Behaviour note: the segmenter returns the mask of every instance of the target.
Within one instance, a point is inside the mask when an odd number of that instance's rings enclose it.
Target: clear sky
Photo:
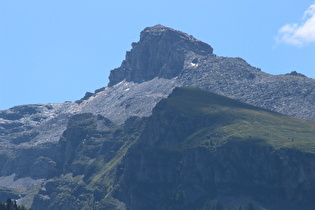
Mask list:
[[[125,52],[131,48],[131,43],[139,40],[139,34],[145,27],[160,24],[188,33],[196,38],[209,44],[214,48],[214,53],[220,56],[242,57],[250,64],[270,74],[281,74],[288,73],[294,70],[315,79],[315,4],[313,0],[266,0],[262,1],[244,0],[226,0],[222,1],[204,0],[166,0],[152,1],[136,0],[130,1],[117,0],[113,1],[105,0],[56,0],[52,1],[34,0],[5,0],[0,2],[0,110],[5,109],[18,105],[40,103],[58,103],[80,99],[88,91],[92,92],[101,87],[107,86],[109,71],[119,66],[124,58]]]

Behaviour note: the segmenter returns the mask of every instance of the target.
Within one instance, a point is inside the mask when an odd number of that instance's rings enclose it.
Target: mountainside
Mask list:
[[[314,203],[313,194],[315,190],[315,122],[298,119],[242,103],[222,96],[192,88],[178,88],[167,98],[158,103],[149,118],[130,118],[123,126],[115,126],[103,117],[84,114],[74,116],[69,122],[68,127],[59,142],[60,155],[59,167],[63,168],[61,176],[47,181],[35,198],[33,209],[40,209],[47,207],[54,209],[224,209],[245,209],[250,205],[257,209],[313,209]],[[112,125],[101,129],[103,124]]]
[[[267,209],[312,209],[314,205],[312,195],[314,191],[314,123],[297,119],[246,105],[211,93],[185,88],[187,89],[176,89],[169,99],[162,101],[156,106],[144,132],[138,143],[127,153],[122,163],[124,170],[122,177],[122,189],[115,195],[126,203],[129,209],[219,209],[216,202],[224,204],[227,209],[229,205],[237,210],[239,206],[246,207],[251,203]]]
[[[17,106],[7,110],[0,111],[0,154],[1,158],[0,179],[0,198],[5,199],[9,196],[19,200],[21,204],[31,205],[35,194],[41,189],[41,185],[47,179],[55,178],[59,179],[61,174],[75,173],[73,171],[81,171],[80,167],[73,169],[66,166],[76,157],[60,156],[60,146],[66,151],[72,148],[72,144],[61,145],[61,139],[68,139],[66,132],[76,116],[85,116],[85,113],[91,113],[90,117],[95,126],[92,136],[99,132],[91,141],[102,146],[104,139],[126,139],[126,144],[108,143],[115,145],[113,150],[107,151],[111,154],[120,151],[121,145],[125,145],[124,153],[133,142],[128,135],[122,137],[112,130],[120,131],[127,124],[132,127],[131,121],[143,121],[152,114],[152,110],[160,100],[167,97],[175,87],[189,86],[196,87],[238,100],[258,107],[309,120],[315,121],[315,80],[306,77],[296,72],[285,75],[271,75],[263,72],[259,69],[251,66],[241,58],[235,58],[221,57],[214,54],[211,46],[198,40],[191,36],[179,31],[160,25],[145,28],[141,33],[139,42],[132,44],[132,49],[126,53],[126,57],[119,68],[112,70],[109,77],[110,81],[108,86],[97,90],[93,93],[87,93],[81,100],[59,104],[42,104]],[[239,124],[240,128],[234,127],[226,127],[225,129],[237,130],[244,129],[243,133],[233,134],[240,137],[249,136],[255,136],[256,130],[247,130],[244,124]],[[305,141],[300,148],[295,140],[299,135],[292,133],[292,137],[295,147],[299,147],[299,151],[308,152],[303,150],[312,147],[305,146]],[[267,138],[270,144],[272,138],[277,142],[286,138],[276,135]],[[62,181],[72,180],[71,175],[66,175]],[[97,154],[102,152],[95,148],[92,153]],[[87,156],[92,162],[94,158]],[[133,116],[140,117],[128,119]],[[274,124],[272,129],[276,131]],[[277,148],[275,143],[272,147]],[[133,128],[141,133],[137,128]],[[102,154],[106,156],[110,154]]]

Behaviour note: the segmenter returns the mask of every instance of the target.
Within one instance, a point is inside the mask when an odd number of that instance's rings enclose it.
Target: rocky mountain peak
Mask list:
[[[155,37],[168,36],[169,39],[171,37],[176,38],[174,37],[179,38],[189,40],[193,42],[202,42],[196,39],[192,36],[180,31],[158,24],[159,25],[157,25],[150,27],[146,27],[140,34],[140,41],[144,41],[146,39],[151,39]]]
[[[213,55],[213,50],[211,46],[203,42],[202,42],[187,34],[161,25],[154,25],[156,26],[144,28],[140,35],[140,41],[132,44],[132,49],[126,53],[126,57],[119,68],[112,70],[109,77],[109,86],[113,86],[123,80],[132,81],[138,83],[150,80],[156,77],[169,79],[178,75],[183,68],[185,60],[188,54],[194,54],[202,56]]]

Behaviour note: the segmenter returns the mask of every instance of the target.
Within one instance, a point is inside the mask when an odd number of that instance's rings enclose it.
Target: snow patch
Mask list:
[[[198,67],[198,64],[196,63],[191,63],[191,66],[194,67]]]

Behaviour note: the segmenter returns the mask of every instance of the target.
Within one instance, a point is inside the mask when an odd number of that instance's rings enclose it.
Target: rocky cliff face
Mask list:
[[[0,186],[5,187],[9,186],[4,180],[10,180],[11,185],[23,190],[17,193],[25,196],[30,189],[35,192],[39,183],[59,173],[58,160],[55,154],[47,151],[56,151],[61,137],[67,126],[69,119],[75,115],[85,113],[104,116],[115,124],[123,125],[130,116],[147,117],[151,115],[153,107],[162,99],[167,97],[175,87],[186,86],[193,86],[239,100],[256,106],[310,120],[315,120],[315,80],[303,77],[297,73],[286,75],[270,75],[250,65],[241,58],[228,58],[214,55],[212,47],[184,33],[161,25],[151,27],[145,28],[141,33],[139,42],[133,43],[131,51],[126,53],[126,57],[120,67],[111,71],[109,85],[85,96],[81,100],[59,104],[27,105],[19,106],[6,110],[0,111],[0,141],[1,151]],[[25,204],[31,203],[32,198],[28,197]],[[27,178],[27,184],[17,185],[17,183],[25,183]]]
[[[120,67],[111,71],[109,78],[110,79],[109,86],[112,86],[124,80],[139,83],[150,80],[156,77],[169,79],[177,76],[183,68],[188,55],[192,52],[198,56],[212,55],[213,49],[209,45],[198,40],[184,33],[159,25],[155,25],[157,26],[145,28],[141,33],[139,43],[132,43],[132,50],[126,53],[126,58]]]
[[[216,209],[211,203],[215,200],[220,202],[227,209],[238,209],[241,205],[244,209],[251,203],[259,209],[312,209],[314,205],[312,195],[314,191],[314,167],[314,155],[306,155],[297,151],[281,150],[274,151],[272,147],[260,147],[256,145],[230,143],[212,152],[202,147],[189,149],[183,152],[172,152],[153,147],[143,149],[140,145],[129,153],[124,160],[125,172],[122,187],[116,195],[121,201],[125,202],[128,209]]]

